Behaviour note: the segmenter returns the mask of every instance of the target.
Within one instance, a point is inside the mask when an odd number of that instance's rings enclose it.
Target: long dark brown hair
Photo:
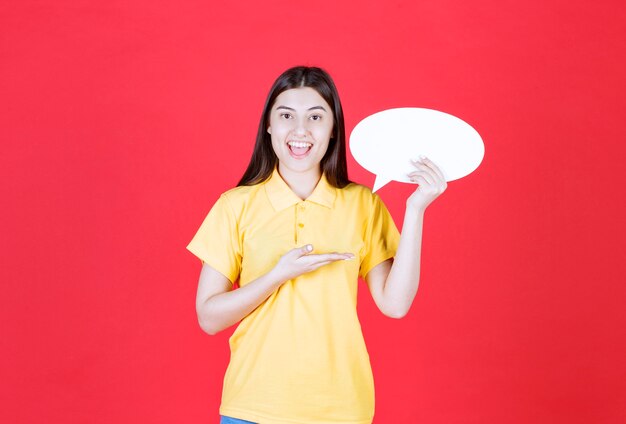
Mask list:
[[[338,188],[342,188],[352,182],[348,179],[346,153],[345,130],[343,112],[338,93],[333,81],[328,73],[321,68],[298,66],[289,69],[279,76],[272,86],[266,100],[257,133],[256,141],[250,162],[245,172],[237,186],[246,186],[258,184],[269,178],[278,162],[278,159],[272,147],[271,138],[267,131],[271,109],[278,95],[284,91],[294,88],[307,87],[315,89],[320,95],[332,108],[334,119],[334,126],[327,150],[320,163],[321,172],[325,174],[330,185]]]

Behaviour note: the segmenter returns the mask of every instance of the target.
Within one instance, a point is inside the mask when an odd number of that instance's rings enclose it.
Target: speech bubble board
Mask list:
[[[417,169],[410,163],[411,159],[417,160],[421,154],[433,161],[442,171],[447,181],[459,179],[473,172],[480,164],[484,156],[484,144],[478,132],[464,121],[452,115],[440,111],[423,108],[395,108],[382,111],[371,115],[359,122],[350,134],[350,150],[356,161],[363,167],[376,175],[373,191],[376,191],[391,181],[412,183],[407,174]]]

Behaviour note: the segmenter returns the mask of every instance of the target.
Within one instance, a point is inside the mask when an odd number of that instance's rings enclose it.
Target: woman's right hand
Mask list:
[[[282,282],[295,278],[300,275],[313,271],[323,266],[336,261],[354,259],[353,253],[339,253],[335,252],[323,254],[310,254],[313,250],[313,246],[309,244],[304,246],[293,249],[284,254],[280,259],[272,271],[278,279]]]

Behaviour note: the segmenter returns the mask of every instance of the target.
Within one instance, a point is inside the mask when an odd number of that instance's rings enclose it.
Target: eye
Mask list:
[[[313,115],[309,118],[315,121],[318,121],[322,119],[322,116],[320,115]]]
[[[285,112],[280,114],[280,117],[282,117],[286,119],[289,119],[293,116],[289,113]]]

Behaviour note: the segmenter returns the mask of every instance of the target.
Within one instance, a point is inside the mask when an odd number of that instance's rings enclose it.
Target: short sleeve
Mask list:
[[[391,215],[380,197],[376,194],[372,192],[372,198],[373,204],[370,210],[370,215],[367,221],[367,226],[364,235],[364,244],[361,265],[360,263],[359,277],[364,278],[371,269],[386,260],[395,256],[399,243],[400,235]]]
[[[223,193],[213,206],[189,244],[186,248],[203,262],[215,269],[224,275],[233,283],[238,279],[241,268],[241,254],[238,224],[235,214],[226,197]]]

